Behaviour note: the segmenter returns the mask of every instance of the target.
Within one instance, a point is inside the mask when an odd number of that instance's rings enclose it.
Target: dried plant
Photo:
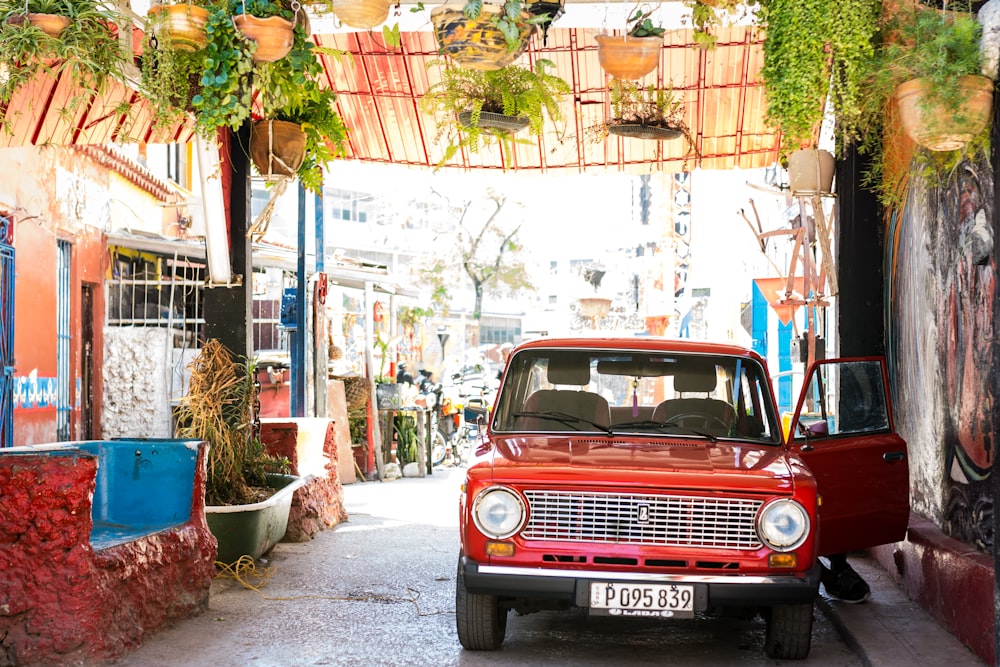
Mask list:
[[[247,504],[261,500],[260,487],[266,487],[266,472],[283,472],[288,462],[268,454],[257,436],[257,390],[254,364],[248,360],[238,364],[218,340],[213,339],[206,342],[200,353],[188,366],[191,371],[189,391],[181,402],[178,414],[177,437],[205,440],[210,444],[206,488],[206,505]]]

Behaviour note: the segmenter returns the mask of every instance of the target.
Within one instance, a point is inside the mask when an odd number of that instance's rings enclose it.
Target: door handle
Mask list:
[[[897,451],[895,452],[888,452],[883,454],[883,460],[888,463],[904,460],[906,453],[901,451]]]

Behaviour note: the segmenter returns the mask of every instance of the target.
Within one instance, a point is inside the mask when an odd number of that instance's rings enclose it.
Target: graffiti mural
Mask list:
[[[997,427],[993,387],[993,314],[996,307],[995,275],[997,262],[993,254],[992,174],[988,164],[963,163],[946,187],[933,191],[914,181],[903,216],[892,219],[887,239],[888,315],[887,337],[894,380],[899,431],[910,443],[912,503],[915,510],[937,520],[943,530],[959,540],[988,552],[992,545],[992,498],[989,479],[992,470]]]

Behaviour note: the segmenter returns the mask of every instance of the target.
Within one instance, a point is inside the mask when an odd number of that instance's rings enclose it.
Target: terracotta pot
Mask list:
[[[332,9],[337,18],[344,24],[351,27],[363,29],[370,29],[385,22],[393,3],[392,0],[331,0]]]
[[[835,166],[835,160],[832,154],[825,150],[807,149],[800,149],[789,154],[787,167],[790,191],[795,195],[802,195],[832,192]]]
[[[960,149],[984,129],[991,119],[992,111],[993,81],[984,76],[971,75],[960,77],[959,86],[963,92],[964,103],[958,114],[940,107],[928,107],[924,101],[925,83],[923,79],[915,79],[898,85],[895,95],[903,126],[910,138],[922,146],[933,151],[950,151]]]
[[[475,20],[468,19],[461,10],[462,4],[438,6],[432,10],[431,16],[435,37],[441,52],[450,56],[460,66],[478,70],[496,70],[511,64],[527,49],[528,41],[534,30],[534,26],[526,24],[521,33],[521,41],[515,49],[510,49],[503,34],[490,18],[501,12],[498,5],[484,4],[479,18]],[[522,18],[526,21],[530,19],[530,15],[522,11]]]
[[[62,32],[70,23],[70,18],[62,15],[38,13],[23,14],[13,15],[7,18],[7,23],[13,25],[19,26],[23,25],[26,21],[32,25],[39,28],[48,35],[54,38],[58,37]]]
[[[240,14],[233,17],[235,27],[249,39],[257,43],[257,47],[252,57],[254,62],[274,62],[283,58],[289,53],[293,45],[295,23],[278,16],[274,16],[263,18],[245,14]]]
[[[638,37],[598,35],[594,37],[598,43],[598,54],[600,65],[611,76],[626,80],[636,80],[656,69],[663,44],[662,37]]]
[[[209,15],[208,10],[202,7],[185,3],[171,5],[154,5],[149,8],[147,16],[152,22],[157,39],[177,50],[192,52],[205,48],[208,43],[207,33],[205,28]]]
[[[298,124],[286,121],[272,120],[262,120],[254,123],[251,128],[250,149],[251,158],[259,173],[266,178],[276,176],[293,177],[304,160],[306,136]]]

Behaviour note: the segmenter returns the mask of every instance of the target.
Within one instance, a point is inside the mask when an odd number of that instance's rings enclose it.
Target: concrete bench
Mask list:
[[[206,442],[177,440],[107,440],[37,445],[0,450],[0,625],[0,663],[23,665],[91,663],[115,659],[141,643],[145,636],[178,619],[205,611],[215,570],[216,541],[205,523],[204,504]]]

